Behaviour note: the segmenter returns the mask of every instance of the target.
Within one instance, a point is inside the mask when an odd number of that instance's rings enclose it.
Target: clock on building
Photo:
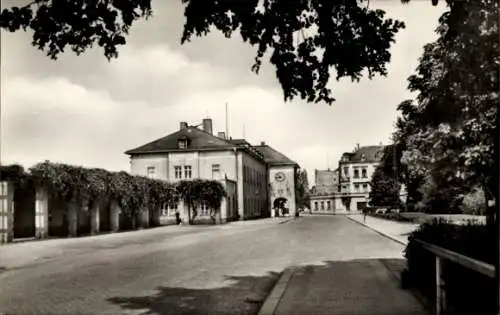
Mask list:
[[[281,182],[285,180],[285,175],[281,172],[279,172],[275,174],[275,180],[279,182]]]

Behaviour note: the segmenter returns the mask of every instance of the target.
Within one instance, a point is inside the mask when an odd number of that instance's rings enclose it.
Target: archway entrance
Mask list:
[[[282,216],[286,214],[288,214],[288,208],[286,207],[287,203],[287,199],[282,197],[278,198],[276,198],[273,203],[273,208],[275,212],[275,216]]]

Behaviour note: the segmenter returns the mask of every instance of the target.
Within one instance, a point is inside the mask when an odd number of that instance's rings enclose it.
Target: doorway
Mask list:
[[[287,203],[287,199],[282,197],[275,199],[273,203],[273,208],[275,212],[275,216],[280,216],[288,214],[289,211],[287,207],[286,208]]]

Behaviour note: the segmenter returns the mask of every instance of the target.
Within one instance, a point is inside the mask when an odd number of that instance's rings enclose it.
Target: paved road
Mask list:
[[[320,265],[326,262],[373,258],[402,258],[402,246],[342,216],[310,216],[284,224],[254,223],[204,227],[175,226],[86,238],[53,240],[10,245],[0,247],[0,313],[9,314],[243,314],[255,314],[277,279],[279,272],[290,266]]]

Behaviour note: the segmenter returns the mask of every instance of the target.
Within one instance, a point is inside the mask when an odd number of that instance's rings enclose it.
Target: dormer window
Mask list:
[[[188,141],[187,137],[183,137],[185,138],[181,138],[177,140],[178,148],[181,149],[186,149],[188,145]]]
[[[366,161],[366,157],[363,153],[361,156],[361,161]]]

